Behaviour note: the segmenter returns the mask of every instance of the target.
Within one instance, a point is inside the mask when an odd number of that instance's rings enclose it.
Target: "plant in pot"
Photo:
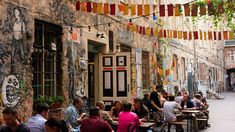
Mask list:
[[[52,103],[50,105],[50,109],[55,109],[62,108],[62,104],[64,103],[64,97],[62,96],[53,96],[55,97],[51,97]]]

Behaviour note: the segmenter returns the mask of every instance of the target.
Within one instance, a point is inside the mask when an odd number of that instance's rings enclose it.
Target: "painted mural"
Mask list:
[[[9,107],[14,107],[18,105],[24,95],[29,94],[24,90],[28,89],[23,85],[25,82],[23,78],[25,72],[25,68],[29,61],[30,55],[29,53],[30,49],[30,30],[27,29],[27,23],[26,18],[29,12],[24,8],[16,6],[10,4],[6,7],[6,11],[5,15],[2,15],[0,19],[0,35],[3,36],[0,41],[0,71],[1,77],[0,75],[1,94],[3,105]]]
[[[67,32],[68,36],[67,54],[66,56],[68,59],[68,65],[69,85],[68,89],[69,93],[69,96],[71,99],[75,97],[75,95],[77,95],[83,97],[85,93],[84,94],[85,89],[86,71],[86,63],[84,59],[86,51],[85,50],[84,46],[81,44],[80,39],[80,29],[76,28],[72,28],[68,27],[68,29],[72,29],[71,30]]]

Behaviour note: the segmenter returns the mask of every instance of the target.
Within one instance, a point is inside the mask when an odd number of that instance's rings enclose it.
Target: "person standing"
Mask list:
[[[36,106],[36,110],[37,114],[29,119],[26,123],[28,125],[32,132],[46,132],[45,126],[45,122],[47,121],[49,109],[49,105],[46,103],[40,103]]]
[[[86,113],[82,113],[78,112],[82,109],[83,105],[83,102],[81,98],[77,97],[75,97],[73,101],[73,104],[68,107],[65,111],[65,117],[64,117],[66,122],[72,127],[72,131],[79,132],[80,132],[80,123],[82,120],[86,115]]]
[[[6,125],[1,126],[0,128],[0,132],[31,132],[29,127],[27,125],[20,122],[18,114],[16,110],[12,108],[8,107],[4,109],[2,113],[3,114],[3,118],[5,122]]]

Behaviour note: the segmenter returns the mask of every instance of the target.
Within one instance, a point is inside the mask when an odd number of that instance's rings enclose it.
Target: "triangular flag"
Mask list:
[[[199,33],[200,33],[200,40],[203,40],[203,35],[201,29]]]
[[[136,5],[131,5],[131,14],[132,16],[136,15]]]
[[[208,4],[208,14],[210,15],[214,15],[214,7],[213,3],[209,3],[211,4]]]
[[[202,15],[206,15],[206,6],[204,5],[200,5],[200,13],[201,17]]]
[[[138,16],[142,16],[142,5],[140,3],[138,6]]]
[[[229,38],[230,40],[234,39],[234,33],[231,31],[229,31]]]
[[[86,2],[82,2],[81,9],[81,11],[86,12],[87,11],[86,6]]]
[[[169,4],[168,6],[167,4],[168,12],[168,16],[173,16],[173,4]]]
[[[185,30],[183,33],[183,39],[186,40],[187,40],[188,36],[187,38],[187,32]]]
[[[79,11],[80,9],[80,1],[78,0],[76,3],[76,10]]]
[[[91,7],[91,2],[87,2],[87,12],[91,12],[92,8]]]
[[[97,13],[102,14],[103,12],[103,8],[102,5],[103,7],[102,3],[97,3]]]
[[[192,4],[192,10],[190,11],[192,11],[191,15],[193,16],[197,16],[198,12],[198,6],[196,4]]]
[[[115,15],[115,4],[110,4],[110,15]]]
[[[228,39],[228,32],[227,31],[223,31],[223,35],[225,41],[226,40]]]
[[[176,4],[175,9],[175,16],[180,16],[180,4]]]
[[[144,15],[146,16],[150,15],[150,5],[144,5]]]
[[[189,4],[184,4],[185,17],[186,16],[190,16],[190,11]]]
[[[109,15],[109,4],[108,3],[104,3],[104,12],[103,13],[107,15],[108,13]]]
[[[212,32],[210,30],[208,33],[208,40],[212,40]]]
[[[95,2],[93,2],[93,13],[97,13],[97,3]]]
[[[124,6],[124,15],[129,15],[129,6],[130,5],[126,4]]]
[[[165,5],[160,5],[159,9],[160,7],[160,15],[161,17],[165,16]]]
[[[123,12],[124,10],[124,5],[122,4],[118,4],[118,6],[119,12]]]
[[[195,41],[196,40],[198,39],[198,31],[194,31],[193,33]]]

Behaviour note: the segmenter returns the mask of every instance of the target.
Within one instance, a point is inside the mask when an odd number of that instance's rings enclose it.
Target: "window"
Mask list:
[[[147,52],[142,52],[142,80],[143,88],[149,88],[150,86],[150,78],[149,75],[150,77],[149,71],[150,73],[149,64],[149,53]]]
[[[235,60],[235,51],[230,51],[230,55],[229,53],[230,57],[230,60]]]
[[[40,95],[54,96],[59,95],[60,95],[61,91],[61,84],[62,80],[61,76],[62,72],[61,67],[62,43],[62,28],[59,26],[42,21],[38,20],[35,20],[35,35],[34,50],[32,56],[33,78],[32,85],[34,92],[34,98],[36,98]]]
[[[112,52],[113,52],[113,48],[114,42],[113,37],[114,39],[113,35],[113,31],[109,31],[109,51]]]

